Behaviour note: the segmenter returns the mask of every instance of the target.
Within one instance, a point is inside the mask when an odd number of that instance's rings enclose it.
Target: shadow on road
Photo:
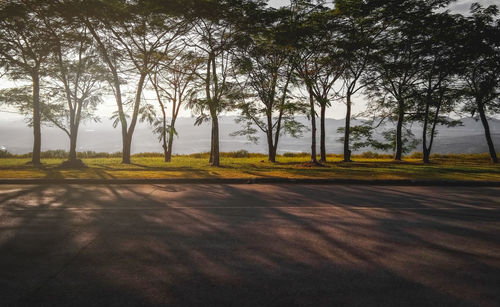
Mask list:
[[[493,306],[499,302],[500,266],[500,214],[497,188],[450,188],[371,186],[267,185],[126,185],[91,186],[54,185],[50,186],[0,186],[0,305],[92,305],[115,306],[157,305],[320,306],[354,305],[367,306]]]

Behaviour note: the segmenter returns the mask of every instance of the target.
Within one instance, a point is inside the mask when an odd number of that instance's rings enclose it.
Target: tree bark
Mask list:
[[[158,90],[155,85],[155,90],[157,94],[158,100],[159,104],[160,103],[162,115],[162,122],[163,128],[161,133],[162,143],[162,147],[164,151],[164,160],[165,162],[169,162],[171,161],[167,158],[168,154],[168,149],[169,147],[167,141],[166,122],[166,114],[164,105],[161,101],[160,96],[158,92]]]
[[[76,150],[77,144],[78,129],[77,128],[74,124],[71,124],[70,131],[70,142],[69,161],[71,162],[75,162],[77,158]]]
[[[428,96],[426,100],[426,105],[424,117],[423,131],[422,134],[422,141],[423,151],[422,149],[423,157],[423,162],[426,163],[430,163],[430,150],[428,150],[427,143],[427,130],[428,122],[430,107],[430,99]]]
[[[131,147],[133,135],[137,121],[139,111],[140,103],[142,92],[147,74],[145,73],[141,73],[136,92],[134,104],[134,108],[131,121],[127,131],[127,142],[124,142],[122,157],[122,164],[131,164]]]
[[[438,105],[437,105],[433,120],[430,136],[429,144],[427,146],[427,127],[429,119],[429,117],[430,101],[427,102],[426,107],[424,124],[423,135],[423,162],[426,163],[430,163],[430,156],[434,139],[435,132],[440,111],[442,103],[442,97]]]
[[[32,164],[35,166],[41,166],[41,117],[40,94],[40,81],[38,72],[32,74],[33,90],[33,126],[34,140],[32,156]]]
[[[119,118],[121,124],[122,140],[122,163],[126,164],[130,164],[130,145],[128,141],[127,122],[125,114],[123,109],[123,105],[121,93],[121,87],[119,78],[117,70],[112,61],[108,53],[107,54],[107,49],[91,23],[87,20],[82,20],[87,27],[98,45],[105,62],[110,70],[112,75],[112,83],[114,90],[114,95],[118,110]],[[124,155],[125,152],[129,152],[127,160]]]
[[[317,154],[316,149],[316,116],[314,106],[315,103],[313,93],[311,88],[308,88],[309,92],[310,111],[311,121],[311,133],[312,138],[311,145],[311,163],[317,163],[317,157],[316,159]]]
[[[214,132],[213,123],[212,126],[211,131],[211,135],[210,152],[209,159],[209,163],[211,166],[213,162],[214,150]]]
[[[171,162],[172,150],[173,143],[174,131],[175,120],[176,119],[172,118],[170,126],[170,128],[168,140],[167,151],[165,155],[165,162]]]
[[[278,120],[277,127],[275,133],[274,142],[272,146],[273,158],[274,156],[274,162],[276,162],[276,158],[278,145],[280,136],[281,124],[281,120],[282,114],[280,113]]]
[[[274,147],[273,140],[273,131],[272,114],[268,111],[267,118],[267,130],[266,134],[268,147],[268,161],[274,163],[275,161]]]
[[[212,114],[212,146],[211,161],[210,165],[212,166],[216,166],[216,167],[220,166],[219,144],[219,131],[218,118],[216,114]]]
[[[122,161],[123,164],[131,164],[131,137],[128,135],[126,135],[123,140],[123,144]]]
[[[491,161],[493,163],[498,163],[498,159],[494,145],[491,136],[489,124],[487,120],[484,108],[484,105],[480,99],[476,99],[477,106],[480,117],[485,133],[486,140],[488,145]]]
[[[173,139],[173,132],[169,132],[169,137],[167,146],[167,150],[165,156],[165,162],[171,162],[172,153]]]
[[[351,103],[352,105],[351,98],[351,94],[347,92],[346,103],[347,108],[346,115],[345,123],[344,142],[344,162],[352,162],[351,157],[351,151],[349,147],[350,128],[351,112]]]
[[[268,131],[267,134],[268,152],[268,161],[273,163],[276,162],[275,157],[275,153],[274,149],[273,140],[272,131]]]
[[[321,111],[320,136],[320,162],[325,164],[326,160],[326,136],[325,123],[326,105],[321,105]]]
[[[277,161],[276,160],[277,150],[280,137],[282,120],[284,111],[284,106],[287,95],[287,91],[290,81],[293,70],[291,68],[288,74],[287,78],[280,100],[280,109],[276,124],[276,128],[274,132],[274,140],[272,144],[272,153],[274,160],[273,162]],[[273,130],[271,125],[271,127],[271,140],[272,138],[272,132]]]
[[[162,146],[164,153],[164,162],[170,162],[170,160],[168,158],[168,143],[166,137],[166,132],[163,136],[163,142]]]
[[[402,159],[403,144],[402,143],[402,130],[404,118],[404,109],[401,102],[400,104],[399,102],[398,114],[398,118],[396,130],[396,146],[394,160],[399,161],[403,160]]]

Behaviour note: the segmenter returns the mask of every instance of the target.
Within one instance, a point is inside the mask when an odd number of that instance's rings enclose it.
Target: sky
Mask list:
[[[499,4],[499,0],[478,0],[474,1],[466,0],[459,0],[452,3],[449,8],[452,12],[461,13],[467,13],[470,7],[473,2],[478,2],[484,6],[495,4]],[[98,113],[102,119],[109,118],[116,109],[116,106],[113,95],[104,97],[104,102],[100,107]],[[332,103],[332,107],[327,110],[326,116],[329,118],[340,119],[345,117],[345,105],[341,102]],[[353,99],[353,114],[356,115],[356,114],[364,111],[366,104],[364,97],[359,95]],[[21,121],[22,117],[16,114],[10,113],[5,110],[0,110],[0,120],[10,120],[19,118]],[[285,5],[289,5],[290,0],[269,0],[269,6],[278,7]],[[0,81],[0,88],[10,87],[14,84],[2,78]],[[182,109],[179,116],[184,117],[188,117],[192,116],[190,110],[186,110]],[[146,93],[146,98],[152,103],[154,103],[155,97],[152,93]],[[226,115],[236,115],[236,113],[229,113]]]
[[[495,4],[499,4],[499,0],[477,0],[473,1],[469,0],[458,0],[451,4],[450,9],[456,12],[462,12],[460,13],[466,12],[468,11],[472,3],[476,2],[480,3],[485,6]],[[270,0],[268,5],[275,7],[279,7],[285,5],[287,5],[291,2],[288,0]],[[329,3],[332,0],[328,0]]]

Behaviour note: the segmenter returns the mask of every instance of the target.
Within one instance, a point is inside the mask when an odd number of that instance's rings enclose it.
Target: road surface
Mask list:
[[[187,185],[44,185],[40,186],[0,185],[0,306],[162,306],[500,306],[500,188],[322,185]]]

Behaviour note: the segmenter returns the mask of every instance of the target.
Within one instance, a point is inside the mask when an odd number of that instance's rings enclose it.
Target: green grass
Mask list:
[[[143,155],[133,156],[131,165],[121,164],[121,158],[88,158],[82,160],[88,165],[88,169],[78,170],[69,170],[57,168],[64,159],[42,159],[43,165],[40,169],[28,165],[29,158],[6,158],[0,159],[0,178],[45,178],[49,179],[78,178],[105,178],[109,179],[130,178],[264,178],[272,177],[289,178],[331,178],[354,179],[402,179],[443,180],[482,180],[500,181],[500,166],[490,164],[486,155],[450,155],[434,156],[434,163],[426,165],[414,158],[408,158],[403,162],[395,162],[388,158],[365,158],[361,155],[354,157],[355,163],[343,163],[340,155],[329,155],[329,162],[321,166],[312,166],[307,165],[309,157],[303,154],[282,156],[277,157],[278,163],[269,163],[265,155],[253,154],[246,158],[235,158],[230,154],[223,154],[221,160],[222,167],[209,167],[207,154],[201,154],[174,156],[171,163],[165,163],[161,157],[152,155]]]

